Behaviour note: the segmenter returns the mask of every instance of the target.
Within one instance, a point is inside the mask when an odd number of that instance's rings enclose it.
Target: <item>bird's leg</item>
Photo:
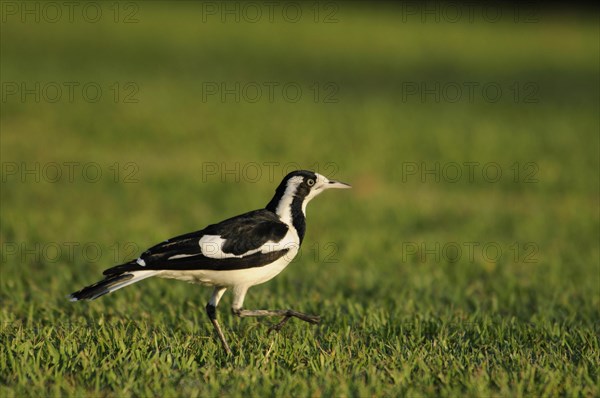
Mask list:
[[[240,317],[252,317],[275,316],[280,316],[284,317],[282,321],[275,325],[270,328],[270,332],[272,330],[279,331],[291,317],[295,317],[309,323],[313,324],[317,324],[321,321],[319,316],[305,314],[294,310],[289,309],[281,310],[253,310],[237,309],[233,309],[234,314]]]
[[[215,329],[222,344],[228,355],[232,355],[232,352],[226,340],[216,317],[216,307],[209,303],[206,307],[207,313]]]
[[[206,311],[213,325],[224,348],[228,355],[232,355],[232,352],[225,338],[218,321],[216,315],[216,308],[221,298],[225,292],[227,288],[219,286],[215,286],[214,290],[210,300],[206,307]]]

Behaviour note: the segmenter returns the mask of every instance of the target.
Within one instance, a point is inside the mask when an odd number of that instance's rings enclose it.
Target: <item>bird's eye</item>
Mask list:
[[[312,187],[315,183],[315,180],[313,179],[308,179],[307,182],[308,186]]]

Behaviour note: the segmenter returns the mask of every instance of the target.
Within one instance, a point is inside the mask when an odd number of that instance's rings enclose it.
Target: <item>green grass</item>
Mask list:
[[[1,136],[2,177],[0,242],[1,246],[0,395],[5,396],[431,396],[599,396],[600,273],[598,20],[541,12],[538,23],[401,23],[401,10],[341,5],[334,24],[313,23],[310,17],[295,23],[221,23],[217,17],[203,24],[197,6],[183,1],[175,6],[141,3],[136,24],[114,24],[109,17],[98,22],[21,23],[12,17],[2,24],[1,78],[5,95],[6,83],[95,82],[103,88],[103,98],[94,104],[80,98],[52,103],[10,96],[2,101]],[[218,313],[236,357],[225,357],[204,311],[211,289],[170,280],[147,280],[93,302],[71,303],[64,296],[99,279],[103,269],[133,257],[151,244],[266,204],[289,163],[319,169],[355,186],[352,191],[328,192],[309,204],[307,234],[301,254],[278,278],[249,290],[246,308],[290,308],[323,316],[317,327],[293,320],[278,334],[266,335],[272,320],[239,319],[230,314],[231,297],[226,293]],[[305,93],[297,103],[264,97],[256,103],[201,99],[205,82],[270,82],[299,84]],[[406,82],[498,83],[505,91],[497,103],[476,96],[474,102],[403,99]],[[501,180],[489,183],[479,174],[453,182],[406,174],[405,167],[423,162],[427,168],[472,162],[497,165],[503,172]],[[80,162],[73,180],[49,181],[48,175],[10,174],[8,166],[34,168],[37,161],[42,169],[53,163]],[[110,86],[135,82],[137,103],[114,102]],[[336,84],[335,104],[313,101],[312,85]],[[535,103],[514,100],[513,84],[533,83]],[[225,169],[246,170],[251,161],[262,166],[259,178],[221,173]],[[95,183],[80,175],[82,165],[92,162],[103,172]],[[441,249],[450,243],[465,249],[459,257]],[[483,251],[482,247],[501,247],[499,259]],[[271,179],[265,162],[277,162]],[[206,173],[217,164],[220,174]]]

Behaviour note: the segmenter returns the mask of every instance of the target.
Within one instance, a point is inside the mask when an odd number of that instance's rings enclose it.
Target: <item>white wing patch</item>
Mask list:
[[[200,254],[177,254],[179,255],[175,255],[168,257],[168,260],[172,260],[182,258],[191,257],[199,255]]]
[[[222,247],[226,241],[226,240],[217,235],[204,235],[199,241],[199,245],[203,255],[211,258],[220,259],[230,257],[242,257],[231,254],[225,253],[222,251]]]
[[[199,245],[203,255],[214,259],[235,258],[241,258],[258,252],[265,253],[287,249],[297,251],[300,245],[298,236],[293,229],[290,228],[282,240],[278,242],[268,241],[258,248],[251,250],[239,255],[223,252],[222,248],[226,241],[226,240],[217,235],[204,235],[199,241]]]

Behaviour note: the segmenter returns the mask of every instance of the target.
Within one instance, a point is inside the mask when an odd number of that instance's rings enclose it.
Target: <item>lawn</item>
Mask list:
[[[600,349],[599,31],[597,15],[557,10],[506,8],[493,19],[471,4],[458,20],[443,7],[428,14],[412,7],[318,2],[295,8],[297,3],[268,4],[222,3],[76,2],[72,13],[40,2],[3,2],[1,32],[1,165],[0,394],[5,397],[38,396],[531,396],[598,396]],[[235,355],[227,358],[204,311],[212,289],[171,280],[149,279],[92,302],[69,303],[66,295],[100,279],[102,270],[135,257],[154,243],[266,205],[283,175],[296,168],[308,168],[353,185],[353,190],[324,193],[308,205],[307,233],[300,256],[277,278],[249,290],[245,308],[290,308],[323,316],[318,327],[292,319],[280,333],[266,334],[274,320],[235,318],[228,291],[219,306],[219,316]]]

